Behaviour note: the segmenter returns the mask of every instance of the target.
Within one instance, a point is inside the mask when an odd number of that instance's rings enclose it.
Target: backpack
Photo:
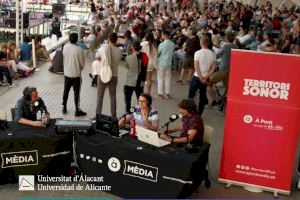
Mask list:
[[[99,71],[100,78],[103,83],[107,83],[111,80],[112,76],[111,63],[111,55],[110,48],[109,44],[103,44],[99,50],[98,51],[99,55],[100,54],[101,59],[101,63]]]
[[[138,59],[139,67],[140,68],[139,71],[137,82],[137,87],[143,86],[144,83],[146,79],[147,70],[148,62],[148,57],[146,53],[142,52],[141,52],[137,55]]]

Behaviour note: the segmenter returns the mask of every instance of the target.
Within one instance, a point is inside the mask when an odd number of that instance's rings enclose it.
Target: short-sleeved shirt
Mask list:
[[[158,48],[158,52],[159,56],[157,60],[157,63],[160,69],[164,70],[166,69],[170,69],[172,66],[172,60],[173,54],[175,47],[175,45],[171,40],[167,39],[163,41],[165,42],[160,43],[159,47]]]
[[[126,116],[126,120],[129,120],[134,119],[137,126],[138,126],[142,127],[147,128],[144,123],[143,119],[142,118],[142,114],[140,106],[138,106],[137,105],[136,110],[133,114],[129,115]],[[159,124],[159,119],[157,109],[155,109],[151,107],[150,110],[150,112],[148,112],[148,120],[152,126],[158,126]]]
[[[192,114],[192,116],[190,117],[184,117],[182,118],[183,130],[181,134],[181,137],[185,137],[188,135],[188,131],[191,130],[196,129],[196,134],[192,142],[190,143],[198,145],[202,145],[203,141],[203,139],[204,127],[203,122],[199,114]]]
[[[193,57],[196,51],[200,49],[201,48],[200,45],[200,41],[198,37],[198,36],[190,38],[186,41],[186,57]]]
[[[199,61],[200,66],[197,67],[200,67],[200,71],[203,76],[206,76],[208,74],[209,70],[212,65],[216,60],[216,57],[214,53],[209,49],[201,49],[197,51],[196,50],[194,57],[194,61]],[[199,77],[196,71],[195,70],[194,76]]]
[[[32,104],[29,103],[25,98],[26,97],[23,97],[17,101],[16,106],[15,120],[13,121],[17,122],[22,118],[28,119],[29,120],[33,120],[33,121],[37,120],[37,115],[38,111],[42,111],[46,114],[49,114],[43,100],[41,98],[37,101],[38,103],[38,105],[36,106]]]

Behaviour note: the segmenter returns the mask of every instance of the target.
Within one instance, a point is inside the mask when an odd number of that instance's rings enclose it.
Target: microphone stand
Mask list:
[[[4,126],[5,131],[6,131],[8,136],[12,136],[13,134],[13,132],[8,129],[8,128]]]
[[[169,127],[169,124],[171,123],[167,123],[166,128],[166,132],[168,136]]]
[[[1,122],[1,125],[7,133],[8,137],[9,136],[13,135],[13,132],[9,130],[11,129],[8,128],[7,121],[6,124],[4,120],[1,120],[0,124]]]

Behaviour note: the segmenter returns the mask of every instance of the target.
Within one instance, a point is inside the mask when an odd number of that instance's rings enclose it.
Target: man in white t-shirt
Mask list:
[[[205,104],[207,104],[206,88],[210,77],[214,72],[216,68],[217,62],[215,54],[211,51],[208,47],[210,40],[207,36],[203,35],[201,38],[200,43],[201,49],[195,52],[194,57],[194,66],[195,72],[190,84],[188,98],[194,98],[197,91],[199,88],[200,92],[199,98],[198,109],[199,115],[202,115],[204,108]]]

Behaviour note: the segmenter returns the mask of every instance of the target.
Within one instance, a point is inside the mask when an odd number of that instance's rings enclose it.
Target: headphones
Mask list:
[[[23,95],[27,101],[30,101],[31,99],[31,95],[33,91],[37,91],[38,90],[34,87],[25,87],[23,91]]]

